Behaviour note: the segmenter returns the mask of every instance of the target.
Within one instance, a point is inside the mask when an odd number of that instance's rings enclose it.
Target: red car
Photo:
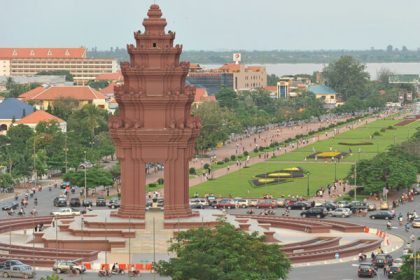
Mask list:
[[[237,207],[237,204],[233,201],[235,200],[229,199],[222,199],[215,204],[214,208],[221,209],[221,208],[226,209],[232,209]]]
[[[263,200],[259,200],[256,206],[256,208],[276,208],[277,206],[277,201],[275,200],[269,199],[265,199]]]

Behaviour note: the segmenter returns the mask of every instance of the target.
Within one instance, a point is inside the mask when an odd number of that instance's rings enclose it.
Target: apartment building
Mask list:
[[[33,75],[43,71],[66,70],[70,72],[73,76],[76,84],[83,85],[91,80],[95,80],[96,76],[105,73],[110,73],[117,72],[118,68],[117,60],[111,59],[106,59],[86,58],[86,48],[0,48],[0,76],[22,76]]]

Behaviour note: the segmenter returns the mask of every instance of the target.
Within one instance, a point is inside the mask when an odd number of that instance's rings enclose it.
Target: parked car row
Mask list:
[[[94,204],[92,200],[88,199],[81,201],[79,197],[74,197],[70,198],[70,201],[65,195],[54,198],[53,203],[54,207],[91,207],[95,205],[96,205],[96,207],[105,207],[107,206],[112,209],[119,208],[120,206],[120,201],[116,199],[109,200],[108,204],[106,200],[104,197],[97,197],[96,200],[95,204]]]
[[[0,263],[0,276],[4,278],[22,278],[26,279],[35,277],[35,272],[31,266],[23,263],[21,261],[17,260],[7,260]]]

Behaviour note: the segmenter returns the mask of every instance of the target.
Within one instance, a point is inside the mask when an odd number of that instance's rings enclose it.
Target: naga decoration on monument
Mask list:
[[[115,87],[115,98],[119,105],[119,115],[111,117],[109,121],[110,134],[116,146],[117,156],[121,164],[121,208],[112,215],[117,217],[143,219],[145,215],[146,197],[145,187],[146,183],[145,165],[149,162],[159,162],[164,164],[164,218],[168,219],[190,217],[194,215],[189,206],[189,162],[193,156],[195,139],[199,135],[201,124],[199,119],[191,115],[191,107],[195,94],[195,88],[184,84],[189,70],[189,62],[179,62],[182,49],[181,45],[174,45],[175,33],[170,31],[165,32],[166,22],[158,5],[152,5],[147,13],[148,17],[144,19],[143,24],[145,29],[143,33],[139,31],[134,33],[136,44],[127,46],[131,62],[121,62],[121,69],[125,84]]]

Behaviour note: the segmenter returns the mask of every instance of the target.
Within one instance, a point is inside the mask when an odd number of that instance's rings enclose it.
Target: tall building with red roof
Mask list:
[[[21,119],[14,123],[14,125],[24,124],[32,128],[33,129],[35,129],[38,124],[42,122],[53,122],[57,123],[62,132],[66,132],[67,128],[67,123],[63,120],[47,112],[40,110],[36,111],[29,115]]]
[[[43,71],[68,70],[74,77],[76,84],[85,84],[91,80],[95,80],[96,76],[100,74],[117,72],[118,68],[117,61],[112,59],[99,59],[87,58],[87,52],[85,48],[0,48],[0,76],[21,76],[34,75]]]
[[[35,107],[40,110],[46,110],[49,106],[54,107],[54,102],[59,100],[68,99],[76,100],[81,107],[87,104],[92,104],[97,106],[103,109],[108,109],[106,98],[102,93],[88,86],[53,86],[51,87],[38,87],[34,89],[24,93],[19,96],[20,100],[34,104]]]

